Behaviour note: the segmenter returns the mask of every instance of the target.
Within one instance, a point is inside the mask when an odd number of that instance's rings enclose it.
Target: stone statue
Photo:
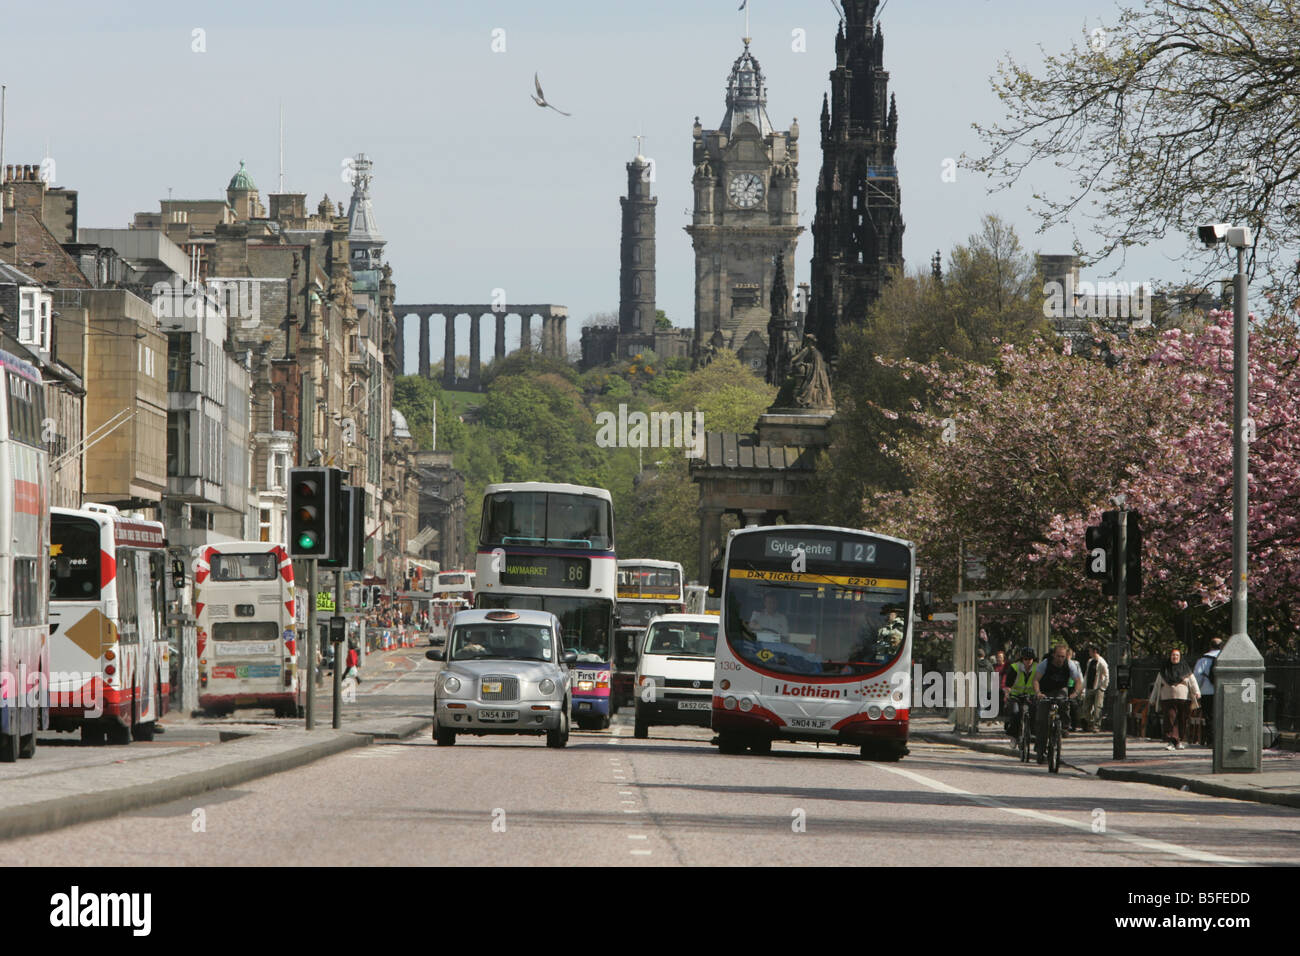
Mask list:
[[[815,336],[810,333],[805,335],[802,348],[791,360],[791,371],[777,399],[776,406],[815,409],[833,409],[834,405],[826,363],[816,345]]]

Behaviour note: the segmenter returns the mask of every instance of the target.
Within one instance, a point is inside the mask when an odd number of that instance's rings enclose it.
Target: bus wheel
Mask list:
[[[153,721],[134,725],[131,729],[131,738],[137,741],[152,741],[154,738],[156,725]]]
[[[749,744],[749,748],[754,754],[765,755],[770,754],[772,749],[772,740],[767,738],[755,738]]]
[[[81,726],[81,740],[83,744],[95,746],[103,745],[105,741],[105,730],[103,726],[97,723],[83,723]]]
[[[863,744],[860,752],[863,759],[885,762],[896,762],[900,760],[909,752],[905,744]]]
[[[115,746],[129,745],[131,741],[131,728],[114,721],[107,727],[107,736],[109,744]]]
[[[733,733],[720,732],[718,735],[718,745],[720,753],[725,754],[743,754],[747,748],[744,739]]]
[[[34,757],[37,746],[36,735],[34,731],[33,733],[21,736],[20,740],[19,755],[21,758],[28,759]]]

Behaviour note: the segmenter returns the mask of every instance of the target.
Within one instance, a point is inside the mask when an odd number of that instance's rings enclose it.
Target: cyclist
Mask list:
[[[1020,738],[1020,722],[1027,711],[1029,702],[1033,695],[1033,673],[1036,656],[1033,648],[1026,646],[1019,652],[1019,661],[1010,665],[1006,675],[1007,695],[1007,719],[1005,730],[1014,741]]]
[[[1077,663],[1068,658],[1066,645],[1058,644],[1052,650],[1051,654],[1043,659],[1034,670],[1033,687],[1037,702],[1035,714],[1035,752],[1039,764],[1046,762],[1045,748],[1050,707],[1048,697],[1078,697],[1082,688],[1082,675]],[[1068,723],[1067,713],[1063,719]]]

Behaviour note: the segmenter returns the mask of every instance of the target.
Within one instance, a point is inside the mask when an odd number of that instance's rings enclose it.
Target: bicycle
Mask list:
[[[1046,742],[1046,760],[1049,772],[1058,773],[1060,768],[1063,727],[1061,716],[1062,705],[1068,706],[1068,699],[1059,697],[1045,698],[1049,701],[1048,730]]]
[[[1019,718],[1020,724],[1020,730],[1017,740],[1017,745],[1021,762],[1029,763],[1033,738],[1032,725],[1033,709],[1028,698],[1014,698],[1020,702],[1020,709]]]

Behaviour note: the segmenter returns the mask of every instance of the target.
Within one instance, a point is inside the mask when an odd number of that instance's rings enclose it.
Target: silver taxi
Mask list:
[[[577,662],[576,652],[563,652],[560,623],[553,613],[543,611],[494,609],[460,611],[449,621],[445,648],[425,651],[428,659],[445,662],[435,681],[433,739],[441,746],[454,745],[457,735],[545,734],[548,747],[563,748],[569,738],[571,688],[569,666]]]

